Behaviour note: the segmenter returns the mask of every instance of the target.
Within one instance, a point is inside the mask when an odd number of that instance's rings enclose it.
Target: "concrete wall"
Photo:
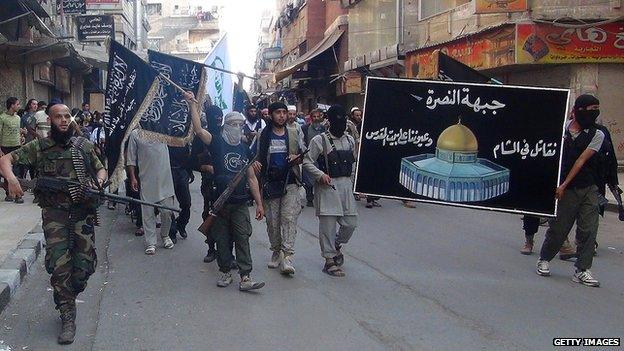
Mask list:
[[[23,75],[21,67],[13,65],[8,66],[3,63],[0,67],[0,111],[5,111],[5,102],[8,97],[14,96],[20,99],[24,99],[24,84]]]
[[[624,68],[624,64],[603,64],[597,65],[599,69],[598,74],[597,96],[601,102],[601,117],[603,125],[607,126],[611,134],[616,154],[619,161],[624,161]]]

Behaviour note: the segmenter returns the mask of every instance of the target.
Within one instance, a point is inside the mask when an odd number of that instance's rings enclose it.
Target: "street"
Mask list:
[[[134,237],[134,228],[120,206],[115,212],[102,208],[102,226],[97,228],[98,268],[78,302],[78,330],[75,343],[68,346],[56,345],[56,337],[60,324],[41,257],[1,317],[0,350],[326,350],[550,350],[555,337],[623,337],[624,295],[623,262],[624,240],[621,222],[610,211],[602,221],[598,237],[600,245],[592,270],[603,286],[591,288],[571,282],[572,264],[555,258],[551,266],[553,277],[545,278],[534,274],[537,255],[523,256],[518,252],[523,240],[521,216],[422,204],[408,210],[397,201],[381,200],[383,208],[367,209],[360,203],[360,223],[351,243],[345,246],[345,278],[333,278],[321,272],[322,265],[316,233],[317,221],[312,208],[305,208],[300,216],[295,259],[296,274],[291,279],[265,267],[270,257],[265,222],[255,222],[251,240],[254,263],[253,277],[267,282],[266,288],[250,293],[238,292],[237,278],[228,288],[217,288],[217,263],[202,263],[206,247],[200,234],[194,230],[201,222],[201,197],[197,180],[192,186],[193,204],[188,240],[179,240],[173,251],[158,247],[155,256],[145,256],[143,238]],[[545,229],[541,227],[536,240],[537,250],[541,245]]]

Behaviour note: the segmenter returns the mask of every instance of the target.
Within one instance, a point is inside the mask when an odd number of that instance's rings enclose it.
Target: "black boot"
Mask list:
[[[75,305],[65,305],[60,308],[60,316],[62,323],[61,330],[58,336],[58,343],[64,345],[73,343],[74,341],[76,330],[76,326],[75,322],[76,316],[76,309]]]

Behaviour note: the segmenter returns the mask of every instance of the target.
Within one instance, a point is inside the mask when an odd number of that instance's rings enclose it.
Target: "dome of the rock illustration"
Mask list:
[[[447,128],[441,133],[437,141],[437,148],[450,151],[457,151],[474,152],[478,151],[478,144],[477,139],[473,132],[459,121],[458,123]]]
[[[478,158],[478,139],[470,129],[459,120],[456,124],[449,126],[439,135],[436,146],[435,154],[423,154],[402,158],[399,181],[405,188],[418,195],[439,200],[454,202],[471,202],[482,201],[499,196],[509,191],[509,183],[510,173],[508,169],[483,158]]]

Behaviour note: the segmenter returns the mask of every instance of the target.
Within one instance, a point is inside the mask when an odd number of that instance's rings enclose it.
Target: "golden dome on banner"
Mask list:
[[[478,151],[478,145],[477,138],[471,130],[462,124],[461,125],[461,119],[457,124],[450,126],[441,133],[437,141],[437,148],[450,151],[457,151],[474,152]]]

